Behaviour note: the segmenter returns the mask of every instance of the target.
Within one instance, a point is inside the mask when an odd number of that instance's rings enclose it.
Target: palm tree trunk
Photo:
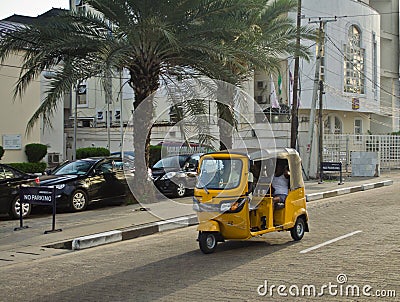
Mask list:
[[[221,150],[231,149],[233,146],[233,133],[235,126],[235,119],[233,109],[234,104],[233,95],[233,86],[228,83],[220,82],[217,89],[217,95],[218,125],[219,129],[220,149]]]
[[[146,203],[154,201],[154,188],[148,176],[149,159],[151,136],[151,131],[153,124],[153,109],[154,105],[153,100],[153,93],[159,88],[159,70],[158,66],[153,66],[153,68],[148,68],[145,73],[143,67],[139,70],[136,68],[130,70],[131,80],[130,84],[134,90],[135,96],[133,122],[133,136],[135,156],[135,171],[133,187],[134,189],[134,196],[137,201]]]

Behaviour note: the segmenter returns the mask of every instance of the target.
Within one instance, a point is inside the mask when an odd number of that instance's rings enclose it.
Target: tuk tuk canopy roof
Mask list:
[[[301,159],[298,152],[294,149],[290,148],[276,148],[272,149],[250,148],[240,148],[238,149],[228,149],[228,150],[213,152],[216,153],[224,153],[239,154],[247,156],[251,161],[264,161],[272,159],[287,159],[288,161],[290,173],[290,189],[293,190],[304,186],[304,180],[303,182],[302,172]]]

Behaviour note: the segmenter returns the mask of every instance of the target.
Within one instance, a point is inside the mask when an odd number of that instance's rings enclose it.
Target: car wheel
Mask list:
[[[75,190],[71,197],[71,203],[70,205],[72,210],[75,211],[81,211],[85,210],[88,204],[88,199],[87,195],[84,191],[80,190]]]
[[[178,197],[184,197],[186,193],[186,189],[183,183],[178,183],[176,184],[176,188],[175,195]]]
[[[292,236],[293,240],[298,241],[302,239],[304,235],[305,229],[305,222],[303,217],[298,217],[294,226],[291,230],[291,238]]]
[[[209,254],[214,252],[217,246],[217,240],[215,234],[210,232],[202,232],[200,233],[199,234],[199,246],[201,251],[205,254]]]
[[[18,196],[14,198],[11,204],[10,211],[9,213],[11,217],[16,219],[20,218],[21,203],[20,200],[19,196]],[[26,217],[30,214],[31,210],[31,204],[29,203],[22,203],[22,217]]]

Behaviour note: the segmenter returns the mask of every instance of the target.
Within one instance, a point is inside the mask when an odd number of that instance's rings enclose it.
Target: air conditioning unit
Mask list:
[[[77,10],[77,11],[86,12],[86,3],[85,5],[84,0],[75,0],[75,6]]]
[[[98,111],[97,114],[97,120],[99,121],[103,121],[104,119],[103,115],[103,111]]]
[[[115,118],[116,120],[120,120],[121,115],[121,111],[120,110],[116,110],[115,113]]]
[[[48,162],[49,166],[53,166],[59,164],[61,162],[61,158],[60,153],[48,153]]]

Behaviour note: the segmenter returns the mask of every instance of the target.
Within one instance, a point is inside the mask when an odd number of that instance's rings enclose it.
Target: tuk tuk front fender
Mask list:
[[[209,221],[200,222],[197,228],[198,231],[201,232],[216,232],[220,233],[220,227],[218,222],[213,220],[207,220]]]
[[[303,208],[298,210],[293,214],[293,225],[294,225],[298,217],[302,216],[303,218],[304,216],[305,224],[305,231],[307,232],[309,231],[308,222],[308,214],[306,209]]]

